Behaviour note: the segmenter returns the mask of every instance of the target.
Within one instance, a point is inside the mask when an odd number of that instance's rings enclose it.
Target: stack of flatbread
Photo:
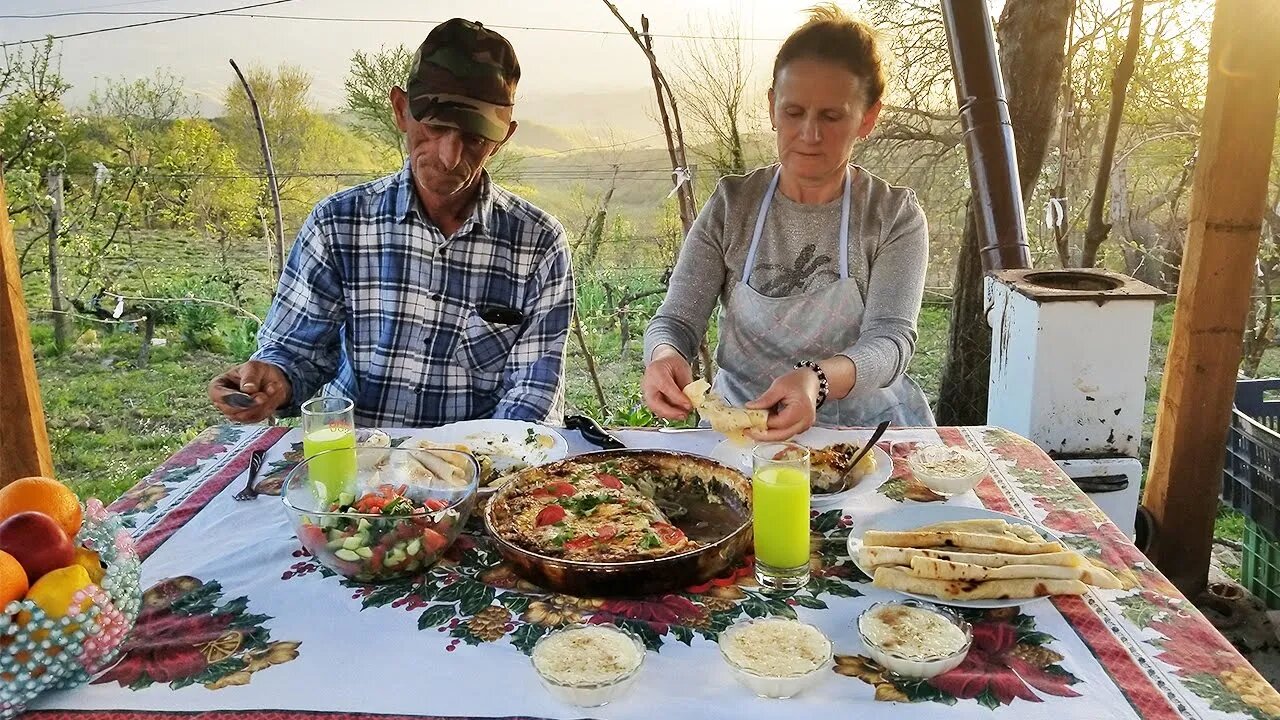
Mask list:
[[[1010,523],[1000,519],[975,519],[939,523],[899,532],[869,530],[863,535],[858,561],[859,566],[873,573],[873,585],[887,589],[932,596],[944,600],[982,600],[1031,598],[1052,595],[1078,595],[1086,592],[1086,585],[1112,589],[1121,588],[1120,582],[1111,572],[1093,564],[1083,556],[1043,537],[1030,526]]]
[[[424,474],[431,475],[448,485],[458,487],[465,486],[470,480],[469,476],[472,469],[469,459],[449,452],[437,453],[433,450],[455,450],[471,455],[471,450],[464,444],[437,443],[423,438],[417,442],[419,452],[412,453],[412,462],[406,462],[406,468],[414,478]]]
[[[706,380],[698,379],[684,387],[683,391],[699,414],[711,424],[712,429],[725,435],[730,441],[740,444],[746,444],[749,440],[745,431],[754,430],[763,431],[767,429],[767,411],[730,407],[721,396],[710,391],[710,385]]]

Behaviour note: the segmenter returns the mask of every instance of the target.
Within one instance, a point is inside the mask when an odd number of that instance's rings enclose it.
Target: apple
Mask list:
[[[46,514],[35,511],[27,511],[13,515],[0,524],[0,549],[12,555],[27,573],[28,581],[32,585],[47,572],[75,564],[75,546],[57,522]]]

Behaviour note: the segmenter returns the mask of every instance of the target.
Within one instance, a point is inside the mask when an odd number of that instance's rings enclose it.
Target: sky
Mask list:
[[[417,0],[290,0],[281,4],[241,11],[254,14],[348,19],[344,22],[256,17],[204,17],[59,40],[62,74],[73,86],[66,101],[78,107],[104,79],[149,77],[161,67],[183,78],[205,112],[215,112],[221,93],[234,76],[226,60],[233,58],[242,66],[289,63],[301,66],[313,75],[313,98],[323,110],[342,105],[342,83],[353,52],[404,43],[415,48],[435,23],[456,16],[478,20],[504,34],[512,42],[522,66],[520,99],[543,98],[574,93],[652,89],[645,58],[601,0]],[[755,65],[764,77],[783,36],[802,22],[814,0],[616,0],[621,13],[638,28],[641,12],[649,16],[653,34],[687,35],[722,34],[727,23],[735,22]],[[254,4],[266,0],[28,0],[0,0],[0,44],[166,18],[166,14],[82,15],[28,19],[11,16],[91,11],[101,13],[196,13]],[[660,60],[690,40],[656,37],[655,50]],[[857,2],[845,2],[844,6],[856,11]],[[2,50],[9,53],[20,47],[9,45]]]

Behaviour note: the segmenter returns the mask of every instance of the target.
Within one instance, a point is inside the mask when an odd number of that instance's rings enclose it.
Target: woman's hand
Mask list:
[[[691,402],[683,392],[683,388],[692,382],[692,371],[689,363],[674,347],[664,344],[655,349],[652,359],[646,367],[642,382],[643,398],[647,407],[659,417],[670,420],[684,419],[693,409]]]
[[[760,397],[748,403],[746,408],[770,410],[767,424],[768,430],[764,432],[750,431],[750,436],[760,442],[786,440],[810,428],[816,422],[816,403],[819,390],[818,375],[808,368],[800,368],[778,377]]]

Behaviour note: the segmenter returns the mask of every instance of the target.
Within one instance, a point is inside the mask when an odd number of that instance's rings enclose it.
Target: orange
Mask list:
[[[24,477],[0,489],[0,522],[15,514],[26,511],[38,511],[50,516],[59,524],[69,538],[75,538],[81,526],[82,520],[82,511],[76,494],[61,483],[49,477]]]
[[[25,571],[15,558],[7,552],[0,550],[0,611],[10,602],[22,599],[28,591],[28,582]]]

